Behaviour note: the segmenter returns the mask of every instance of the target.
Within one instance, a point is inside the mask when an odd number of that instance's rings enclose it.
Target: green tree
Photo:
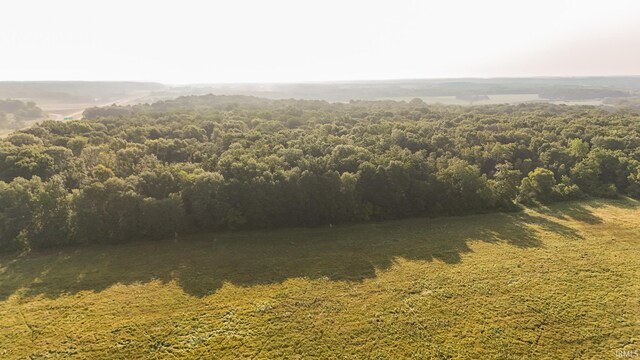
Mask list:
[[[556,184],[555,178],[553,172],[550,170],[542,168],[537,168],[531,172],[521,181],[518,197],[519,202],[527,204],[533,204],[537,202],[546,202],[551,201],[554,197],[554,188]]]

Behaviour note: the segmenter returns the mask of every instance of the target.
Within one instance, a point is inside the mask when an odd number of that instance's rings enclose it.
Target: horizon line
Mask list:
[[[334,84],[357,83],[392,82],[415,81],[429,81],[460,80],[507,80],[530,79],[577,79],[600,78],[640,78],[640,74],[632,75],[547,75],[525,76],[490,76],[486,77],[480,76],[440,77],[393,78],[361,79],[331,80],[311,80],[289,81],[266,81],[206,82],[166,82],[154,80],[99,80],[101,79],[81,80],[0,80],[0,83],[128,83],[157,84],[169,86],[186,86],[190,85],[195,86],[220,85],[280,85],[305,84]]]

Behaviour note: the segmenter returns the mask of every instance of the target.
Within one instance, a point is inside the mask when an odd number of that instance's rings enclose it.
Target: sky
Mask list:
[[[304,0],[153,1],[139,0],[21,0],[2,2],[0,8],[0,80],[112,80],[155,81],[170,84],[256,82],[302,82],[424,78],[554,76],[640,75],[640,0],[579,0],[467,0],[416,1]]]

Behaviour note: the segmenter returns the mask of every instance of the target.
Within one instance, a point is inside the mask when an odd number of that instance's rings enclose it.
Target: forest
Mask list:
[[[44,115],[43,111],[33,102],[25,102],[18,100],[8,99],[4,100],[0,99],[0,129],[17,129],[25,126],[25,121],[42,118]]]
[[[287,227],[306,227],[426,216],[430,217],[501,211],[518,211],[520,204],[535,205],[587,197],[640,197],[640,114],[624,110],[610,111],[595,107],[542,104],[459,106],[428,105],[418,98],[411,101],[353,101],[345,103],[305,100],[269,100],[255,97],[206,95],[185,97],[148,104],[86,109],[83,121],[46,121],[0,139],[0,251],[23,251],[77,244],[119,243],[143,240],[159,240],[190,233]]]

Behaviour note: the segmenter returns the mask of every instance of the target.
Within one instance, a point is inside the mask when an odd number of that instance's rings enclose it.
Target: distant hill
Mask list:
[[[58,102],[65,103],[74,102],[79,103],[106,102],[124,97],[133,92],[138,92],[143,91],[147,92],[160,90],[165,88],[163,84],[153,83],[129,82],[91,82],[69,81],[37,81],[33,82],[0,82],[0,98],[26,99],[38,102]]]
[[[468,78],[454,79],[431,79],[310,83],[268,84],[208,84],[171,87],[153,93],[152,96],[157,100],[183,95],[203,95],[209,93],[231,95],[247,95],[278,99],[290,98],[323,100],[335,102],[347,102],[351,100],[363,100],[427,98],[450,96],[463,99],[476,97],[481,98],[492,95],[519,94],[538,94],[541,101],[570,100],[587,100],[624,97],[640,93],[640,77],[587,77],[575,78],[511,78],[477,79]],[[437,102],[441,99],[424,99],[429,102]]]
[[[577,77],[501,78],[484,79],[472,78],[442,79],[420,79],[301,83],[199,84],[174,86],[148,82],[88,82],[66,81],[28,82],[0,82],[0,98],[9,98],[35,102],[48,112],[62,114],[79,114],[86,108],[114,103],[149,103],[189,95],[244,95],[275,99],[294,99],[323,100],[333,102],[348,102],[352,100],[408,100],[419,98],[428,103],[438,103],[468,105],[471,98],[474,104],[540,102],[589,102],[593,105],[612,104],[620,103],[615,99],[629,99],[640,98],[640,77],[629,76],[625,77]]]

